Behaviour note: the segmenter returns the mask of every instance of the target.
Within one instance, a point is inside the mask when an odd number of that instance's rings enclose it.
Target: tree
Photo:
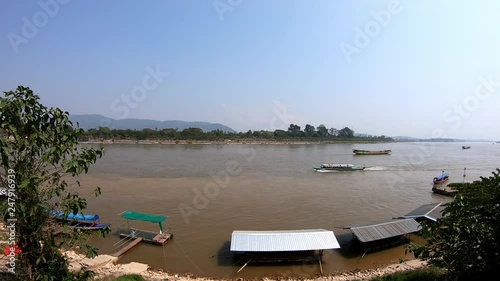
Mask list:
[[[339,137],[346,138],[353,138],[354,136],[354,131],[347,127],[342,128],[344,129],[339,130],[338,135]]]
[[[319,137],[324,137],[328,135],[328,130],[325,125],[321,124],[317,127],[317,133]]]
[[[311,137],[315,134],[316,130],[315,127],[309,124],[306,124],[304,131],[304,134],[305,132],[306,136]]]
[[[289,128],[288,129],[288,135],[292,137],[296,137],[300,135],[301,130],[300,126],[294,124],[290,124]]]
[[[337,136],[339,132],[340,131],[335,128],[330,128],[328,132],[329,134],[329,135],[333,136]]]
[[[459,195],[452,202],[447,204],[443,212],[443,216],[437,223],[422,223],[422,234],[427,240],[426,245],[421,247],[413,246],[409,250],[414,252],[415,256],[427,260],[430,264],[446,269],[451,278],[458,279],[465,277],[469,278],[474,277],[470,280],[482,280],[481,277],[497,272],[500,259],[500,170],[496,170],[490,178],[481,177],[481,180],[472,183],[458,184]]]
[[[9,243],[11,252],[13,248],[22,251],[16,256],[15,273],[22,280],[85,280],[91,277],[90,271],[75,274],[68,271],[68,262],[61,252],[60,247],[66,243],[71,247],[77,243],[87,249],[88,256],[96,255],[96,248],[84,244],[85,238],[80,231],[73,229],[68,238],[62,238],[56,243],[52,229],[54,220],[49,210],[59,210],[66,214],[79,213],[86,207],[86,200],[71,190],[68,178],[87,173],[90,165],[103,155],[103,150],[86,148],[78,146],[78,136],[83,130],[74,128],[68,118],[68,112],[64,112],[57,108],[48,108],[39,103],[39,97],[28,88],[20,86],[14,91],[5,92],[5,97],[0,97],[0,128],[7,132],[7,136],[0,136],[0,154],[1,158],[0,187],[9,188],[8,199],[0,201],[0,212],[5,223],[12,218],[16,219],[13,229],[15,236]],[[70,184],[77,188],[80,182],[76,181]],[[96,196],[100,194],[100,187],[95,190]]]
[[[287,136],[287,132],[283,130],[279,129],[278,129],[276,130],[275,130],[273,134],[274,134],[274,137],[279,138],[286,138]]]

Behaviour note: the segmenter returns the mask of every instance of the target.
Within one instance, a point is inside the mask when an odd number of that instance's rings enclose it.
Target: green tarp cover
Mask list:
[[[129,211],[125,211],[121,216],[126,219],[133,220],[148,221],[146,222],[160,223],[166,220],[168,218],[165,216],[160,216],[152,215],[141,213]]]

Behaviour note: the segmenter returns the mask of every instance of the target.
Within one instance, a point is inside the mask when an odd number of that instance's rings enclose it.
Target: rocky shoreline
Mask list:
[[[118,258],[106,255],[100,255],[93,259],[88,259],[72,251],[67,251],[65,254],[70,262],[70,267],[74,270],[79,270],[80,263],[87,264],[89,269],[93,270],[96,274],[96,280],[116,277],[128,274],[138,274],[142,276],[147,280],[154,281],[166,280],[185,281],[231,280],[241,280],[241,278],[235,277],[232,279],[227,279],[198,277],[191,275],[183,275],[151,269],[148,265],[134,262],[126,264],[120,264],[116,263]],[[419,269],[426,267],[426,263],[418,260],[411,260],[383,267],[360,271],[361,270],[340,273],[335,275],[323,276],[308,279],[298,278],[296,279],[284,278],[288,280],[332,281],[369,280],[373,278],[397,272]],[[261,280],[282,280],[282,278],[274,278],[266,277]]]

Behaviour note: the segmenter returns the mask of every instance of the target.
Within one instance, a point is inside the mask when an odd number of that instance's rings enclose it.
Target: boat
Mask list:
[[[472,147],[470,146],[462,146],[462,149],[469,149]]]
[[[363,170],[365,169],[364,165],[363,167],[359,167],[352,164],[322,164],[321,166],[317,167],[312,167],[317,171],[350,171]]]
[[[441,184],[447,181],[448,181],[449,177],[449,173],[447,173],[443,172],[441,175],[433,178],[433,183],[436,184]]]
[[[378,155],[389,154],[393,151],[389,150],[377,150],[379,151],[365,150],[353,149],[353,153],[357,155]]]
[[[101,230],[110,227],[111,224],[107,223],[100,223],[100,216],[96,215],[75,214],[71,213],[66,216],[63,212],[53,211],[52,213],[56,218],[57,220],[66,222],[66,225],[71,228],[74,228],[84,230]]]

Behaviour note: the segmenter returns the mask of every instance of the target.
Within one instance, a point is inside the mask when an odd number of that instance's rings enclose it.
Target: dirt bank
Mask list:
[[[146,280],[155,281],[166,280],[189,281],[196,281],[219,280],[219,279],[180,275],[151,269],[145,264],[138,263],[120,264],[116,264],[116,258],[110,256],[102,255],[93,260],[86,259],[72,251],[65,253],[69,259],[72,265],[77,265],[81,263],[89,264],[89,268],[96,272],[98,279],[102,279],[119,276],[127,274],[141,274]],[[337,275],[327,276],[322,276],[311,279],[300,279],[301,281],[305,280],[318,281],[337,281],[360,280],[368,280],[372,278],[400,271],[404,271],[426,267],[424,262],[417,260],[412,260],[401,263],[395,264],[389,266],[362,271],[344,272]],[[264,278],[261,280],[278,280],[274,278]],[[236,274],[233,279],[238,279]]]

